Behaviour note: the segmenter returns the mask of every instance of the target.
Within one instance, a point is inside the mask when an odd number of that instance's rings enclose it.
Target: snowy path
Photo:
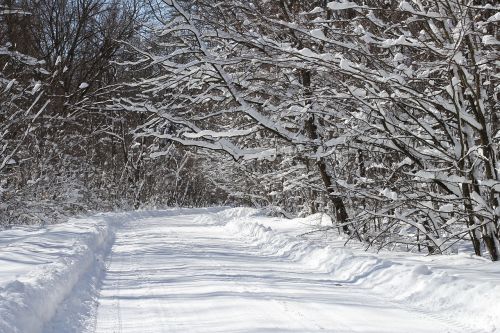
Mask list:
[[[67,223],[40,227],[25,226],[0,231],[0,333],[23,333],[204,332],[396,332],[401,333],[438,332],[500,333],[500,264],[465,254],[450,256],[427,256],[398,252],[371,253],[343,246],[344,241],[334,233],[328,237],[318,233],[306,239],[297,236],[305,231],[332,224],[323,214],[290,220],[263,216],[256,210],[247,208],[211,209],[178,209],[98,214],[90,217],[70,219]]]
[[[102,283],[95,327],[95,331],[100,333],[123,332],[181,332],[186,333],[207,332],[337,332],[462,332],[467,329],[455,325],[435,315],[429,315],[370,294],[370,291],[350,283],[339,284],[327,273],[320,273],[286,257],[267,253],[262,248],[241,235],[233,234],[200,215],[182,215],[141,219],[125,223],[116,233],[116,239],[107,262],[107,270]]]

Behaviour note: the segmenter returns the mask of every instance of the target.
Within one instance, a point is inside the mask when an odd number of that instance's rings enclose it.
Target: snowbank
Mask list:
[[[46,322],[52,318],[56,311],[58,306],[71,291],[73,287],[84,273],[99,262],[111,245],[113,238],[113,232],[110,222],[102,218],[98,220],[73,220],[67,224],[40,228],[35,231],[15,229],[2,232],[2,254],[1,259],[3,267],[8,267],[10,261],[16,264],[16,273],[12,282],[5,278],[0,281],[0,332],[40,332]],[[9,251],[9,247],[21,251],[26,259],[22,261],[16,258],[16,253]],[[14,234],[21,236],[17,238],[7,237]]]
[[[300,262],[306,268],[327,274],[333,283],[343,285],[348,284],[367,289],[371,292],[417,311],[434,314],[438,319],[451,321],[461,326],[466,330],[478,330],[490,332],[500,332],[500,307],[497,302],[500,297],[500,265],[477,258],[461,256],[426,257],[408,254],[397,254],[387,253],[371,254],[360,250],[344,248],[342,240],[330,241],[330,245],[295,236],[306,231],[313,224],[324,224],[316,215],[306,219],[284,220],[256,216],[258,211],[237,210],[221,212],[219,218],[227,218],[228,222],[224,227],[230,232],[247,238],[257,247],[266,254]]]

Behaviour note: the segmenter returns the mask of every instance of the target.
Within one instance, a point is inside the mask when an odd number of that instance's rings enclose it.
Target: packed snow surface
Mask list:
[[[75,219],[65,224],[37,228],[21,227],[0,232],[0,333],[68,332],[338,332],[500,332],[500,265],[467,255],[447,256],[427,256],[385,252],[376,254],[343,247],[344,241],[336,235],[323,232],[302,235],[309,231],[326,227],[331,221],[320,215],[290,220],[263,216],[256,210],[244,208],[220,209],[184,209],[99,215],[85,219]]]

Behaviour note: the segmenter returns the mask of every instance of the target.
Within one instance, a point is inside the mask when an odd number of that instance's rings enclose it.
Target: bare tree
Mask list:
[[[252,160],[268,160],[285,169],[273,175],[260,170],[270,184],[279,184],[289,169],[299,184],[297,194],[305,188],[311,210],[332,208],[338,225],[349,235],[380,246],[427,246],[429,253],[441,253],[461,239],[468,238],[479,256],[484,244],[492,260],[497,260],[499,247],[498,208],[498,140],[496,120],[498,116],[498,78],[495,61],[498,57],[497,19],[490,5],[470,5],[460,0],[444,0],[424,5],[409,1],[387,4],[381,1],[358,2],[292,1],[260,2],[219,1],[216,6],[204,0],[180,2],[164,1],[169,14],[160,27],[151,33],[150,41],[156,48],[131,47],[137,53],[136,64],[156,68],[156,73],[146,79],[127,82],[139,93],[133,98],[122,98],[116,104],[118,108],[154,115],[141,129],[140,137],[152,137],[225,153],[240,165]]]

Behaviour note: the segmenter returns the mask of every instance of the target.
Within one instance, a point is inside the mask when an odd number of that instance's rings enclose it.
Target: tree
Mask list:
[[[135,36],[140,23],[139,1],[63,0],[20,0],[5,2],[2,9],[4,14],[0,29],[0,40],[2,44],[2,75],[8,88],[3,93],[2,135],[8,144],[3,144],[2,168],[10,162],[9,171],[4,174],[4,182],[9,184],[4,196],[1,211],[15,223],[50,220],[55,219],[62,213],[108,206],[114,197],[102,185],[104,181],[116,184],[123,179],[120,175],[113,179],[103,175],[112,174],[107,167],[123,168],[127,163],[126,159],[108,156],[108,150],[121,152],[124,145],[130,143],[131,134],[122,127],[138,117],[106,113],[98,102],[106,98],[104,88],[116,81],[120,74],[110,61],[122,56],[120,40],[126,40]],[[124,164],[117,165],[117,160]]]
[[[442,252],[459,239],[468,237],[479,255],[483,243],[492,259],[497,261],[499,246],[498,211],[499,197],[497,120],[498,116],[498,77],[494,61],[498,58],[497,18],[491,5],[469,4],[460,0],[440,0],[427,4],[405,1],[389,3],[382,1],[357,2],[293,1],[260,2],[256,1],[219,1],[216,6],[204,0],[179,2],[173,0],[164,2],[169,8],[167,22],[152,33],[150,41],[156,48],[132,47],[137,55],[135,63],[156,69],[155,75],[126,84],[138,95],[118,100],[118,107],[150,114],[151,118],[141,129],[140,137],[152,137],[225,153],[236,162],[263,160],[275,167],[283,166],[297,176],[297,194],[305,187],[311,211],[332,206],[338,224],[348,235],[384,246],[395,244],[425,246],[431,254]],[[284,172],[266,173],[265,168],[258,171],[271,183],[282,183]]]
[[[0,82],[2,91],[0,93],[0,217],[4,224],[10,224],[12,216],[7,208],[18,203],[15,193],[16,189],[14,182],[19,176],[18,165],[23,162],[23,157],[20,153],[34,130],[38,127],[37,120],[46,109],[48,102],[41,101],[44,92],[40,85],[32,80],[39,73],[44,73],[43,62],[15,50],[13,45],[6,38],[12,31],[11,23],[14,17],[20,17],[22,21],[30,14],[20,9],[10,6],[1,7],[0,20],[3,29],[0,32],[0,65],[4,69],[0,74]]]

